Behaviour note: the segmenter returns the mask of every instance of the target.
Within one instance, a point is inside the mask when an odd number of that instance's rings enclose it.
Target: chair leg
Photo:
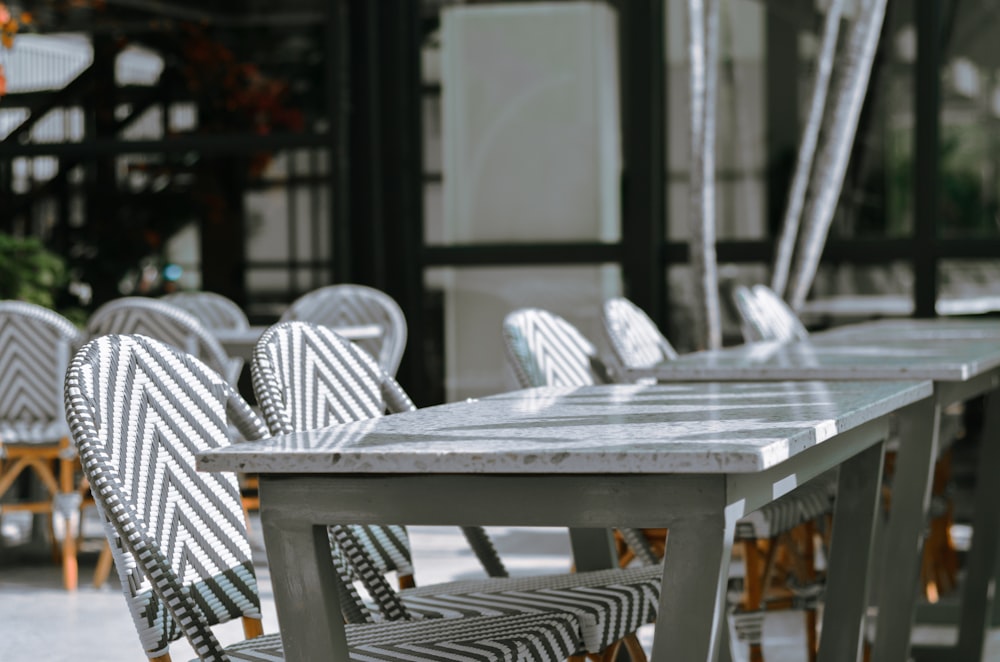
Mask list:
[[[79,495],[76,488],[75,473],[77,462],[75,458],[69,459],[61,457],[59,461],[59,482],[60,491],[58,499],[61,503],[53,512],[53,519],[59,516],[63,530],[62,551],[62,562],[64,587],[68,590],[76,590],[78,583],[77,539],[80,527],[81,505],[82,499]],[[65,451],[69,445],[69,440],[65,438],[60,441],[60,450]]]
[[[745,573],[744,582],[744,591],[742,609],[746,612],[754,612],[761,609],[765,587],[763,583],[762,570],[762,559],[757,539],[743,540],[743,549]],[[748,657],[753,662],[764,662],[760,639],[754,636],[749,643],[750,652]],[[771,541],[772,551],[777,541]]]
[[[95,570],[93,581],[94,588],[101,588],[106,582],[113,564],[113,558],[109,542],[105,540],[99,556]]]
[[[244,633],[246,639],[252,639],[263,635],[263,629],[262,622],[259,618],[243,617],[242,622]]]

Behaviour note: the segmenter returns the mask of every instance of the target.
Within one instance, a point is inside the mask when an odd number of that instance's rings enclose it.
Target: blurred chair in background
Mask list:
[[[61,397],[62,384],[70,358],[83,341],[83,334],[71,322],[52,310],[30,303],[9,300],[0,302],[0,497],[4,498],[0,512],[22,511],[48,515],[54,555],[62,563],[64,588],[74,590],[78,582],[77,549],[81,508],[84,496],[89,494],[87,487],[77,481],[78,457],[71,445]],[[45,491],[44,497],[14,495],[15,487],[20,487],[24,478],[36,478]],[[36,486],[28,484],[29,493]]]
[[[374,357],[383,370],[391,376],[395,376],[405,349],[407,336],[407,325],[405,317],[398,303],[387,294],[377,289],[357,284],[337,284],[322,287],[307,293],[295,300],[278,321],[303,320],[330,327],[374,324],[382,327],[381,337],[369,339],[357,339],[356,343]]]

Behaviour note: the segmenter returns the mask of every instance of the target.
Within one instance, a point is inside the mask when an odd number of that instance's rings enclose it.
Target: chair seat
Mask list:
[[[57,444],[62,439],[68,438],[70,433],[67,424],[62,420],[46,421],[28,421],[24,422],[7,420],[2,420],[0,424],[0,442],[7,445],[50,444]]]
[[[768,539],[789,531],[799,525],[816,519],[821,516],[832,512],[837,483],[837,473],[834,471],[820,476],[776,500],[764,505],[759,509],[748,514],[737,522],[736,540]]]
[[[572,613],[579,620],[584,646],[588,652],[597,653],[634,632],[640,627],[655,620],[659,601],[662,565],[551,575],[458,581],[408,589],[399,593],[409,613],[416,618],[448,618],[542,612],[546,610],[558,610]]]
[[[350,624],[345,626],[351,660],[378,661],[417,660],[451,662],[456,660],[510,662],[539,662],[564,660],[580,649],[580,633],[576,621],[567,614],[548,613],[519,615],[506,618],[468,618],[449,620],[383,623],[377,624]],[[272,662],[284,659],[280,636],[272,634],[240,642],[227,648],[226,652],[231,660],[244,660],[256,662]]]

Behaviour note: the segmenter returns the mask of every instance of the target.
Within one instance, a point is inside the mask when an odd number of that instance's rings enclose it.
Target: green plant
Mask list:
[[[0,233],[0,298],[21,300],[41,305],[50,308],[55,308],[58,296],[65,290],[69,280],[67,267],[62,257],[46,249],[38,238],[29,237],[21,238]]]

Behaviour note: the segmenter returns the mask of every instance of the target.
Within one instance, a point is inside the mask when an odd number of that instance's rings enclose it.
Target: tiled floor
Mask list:
[[[85,554],[81,566],[81,588],[73,594],[62,591],[59,569],[45,558],[11,559],[9,552],[0,566],[0,662],[64,662],[70,660],[104,662],[140,662],[144,657],[115,579],[100,590],[89,586],[97,554]],[[418,583],[424,584],[460,578],[482,576],[477,563],[457,529],[446,527],[413,527],[411,531]],[[568,569],[569,548],[565,531],[560,529],[491,528],[499,551],[512,572],[518,574],[561,571]],[[801,616],[796,613],[777,613],[768,617],[765,626],[765,651],[768,662],[796,662],[803,659],[804,635]],[[259,539],[255,539],[255,555],[259,570],[265,631],[276,631],[277,624],[264,555]],[[239,623],[231,623],[216,631],[223,643],[242,638]],[[171,648],[172,657],[177,662],[193,658],[190,647],[182,640]],[[1000,635],[991,637],[990,659],[1000,659]],[[947,632],[925,632],[920,638],[948,636]],[[650,644],[650,633],[647,627],[641,634],[646,646]],[[745,658],[745,651],[735,651],[737,661]]]

